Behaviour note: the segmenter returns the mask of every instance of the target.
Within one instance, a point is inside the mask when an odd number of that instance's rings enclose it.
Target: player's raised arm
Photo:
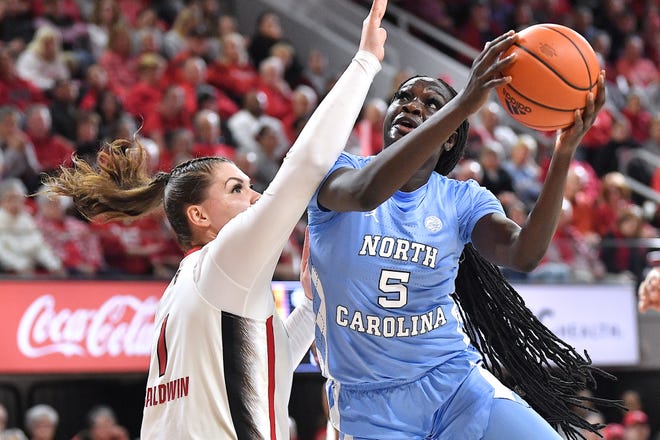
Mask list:
[[[246,286],[258,279],[273,276],[267,270],[269,262],[278,256],[293,227],[300,218],[317,187],[345,147],[375,75],[380,69],[380,62],[383,58],[386,32],[380,25],[387,4],[387,0],[374,0],[371,10],[363,22],[359,49],[349,65],[331,90],[315,110],[286,156],[276,176],[257,202],[228,228],[219,233],[220,242],[213,245],[213,258],[238,285]],[[249,268],[241,261],[248,258],[253,262]]]

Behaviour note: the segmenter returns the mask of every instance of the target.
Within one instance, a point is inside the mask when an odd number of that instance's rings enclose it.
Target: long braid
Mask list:
[[[583,438],[580,428],[595,432],[603,425],[592,424],[577,414],[575,408],[588,409],[586,402],[623,409],[621,402],[577,395],[580,390],[595,387],[594,373],[615,380],[612,375],[591,365],[591,361],[585,350],[584,358],[575,349],[559,338],[540,322],[526,306],[522,298],[503,276],[499,268],[480,256],[469,243],[464,250],[456,280],[456,293],[454,297],[459,305],[465,329],[473,344],[482,354],[486,367],[506,385],[525,398],[532,407],[553,426],[560,427],[569,439]]]

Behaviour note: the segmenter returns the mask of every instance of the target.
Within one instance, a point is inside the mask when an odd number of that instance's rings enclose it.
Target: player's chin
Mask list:
[[[395,125],[390,128],[390,129],[388,133],[388,137],[392,140],[392,142],[397,140],[403,137],[413,131],[415,129],[401,125]]]

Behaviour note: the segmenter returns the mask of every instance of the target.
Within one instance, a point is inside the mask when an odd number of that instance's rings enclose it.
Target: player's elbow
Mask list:
[[[360,211],[365,212],[371,211],[377,208],[381,204],[385,201],[385,200],[373,191],[369,191],[368,188],[361,188],[353,193],[353,199],[357,206]]]
[[[518,256],[517,258],[513,258],[508,266],[513,269],[519,272],[527,273],[531,272],[538,267],[541,262],[543,258],[543,254],[539,255],[530,255]]]

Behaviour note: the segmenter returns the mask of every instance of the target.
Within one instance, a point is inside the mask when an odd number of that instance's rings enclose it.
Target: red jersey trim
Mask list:
[[[196,246],[190,249],[184,254],[184,258],[197,251],[201,249],[201,246]]]
[[[273,318],[271,315],[266,322],[267,345],[268,359],[268,396],[269,408],[270,430],[270,438],[274,440],[277,438],[276,431],[275,400],[275,349],[273,323]]]

